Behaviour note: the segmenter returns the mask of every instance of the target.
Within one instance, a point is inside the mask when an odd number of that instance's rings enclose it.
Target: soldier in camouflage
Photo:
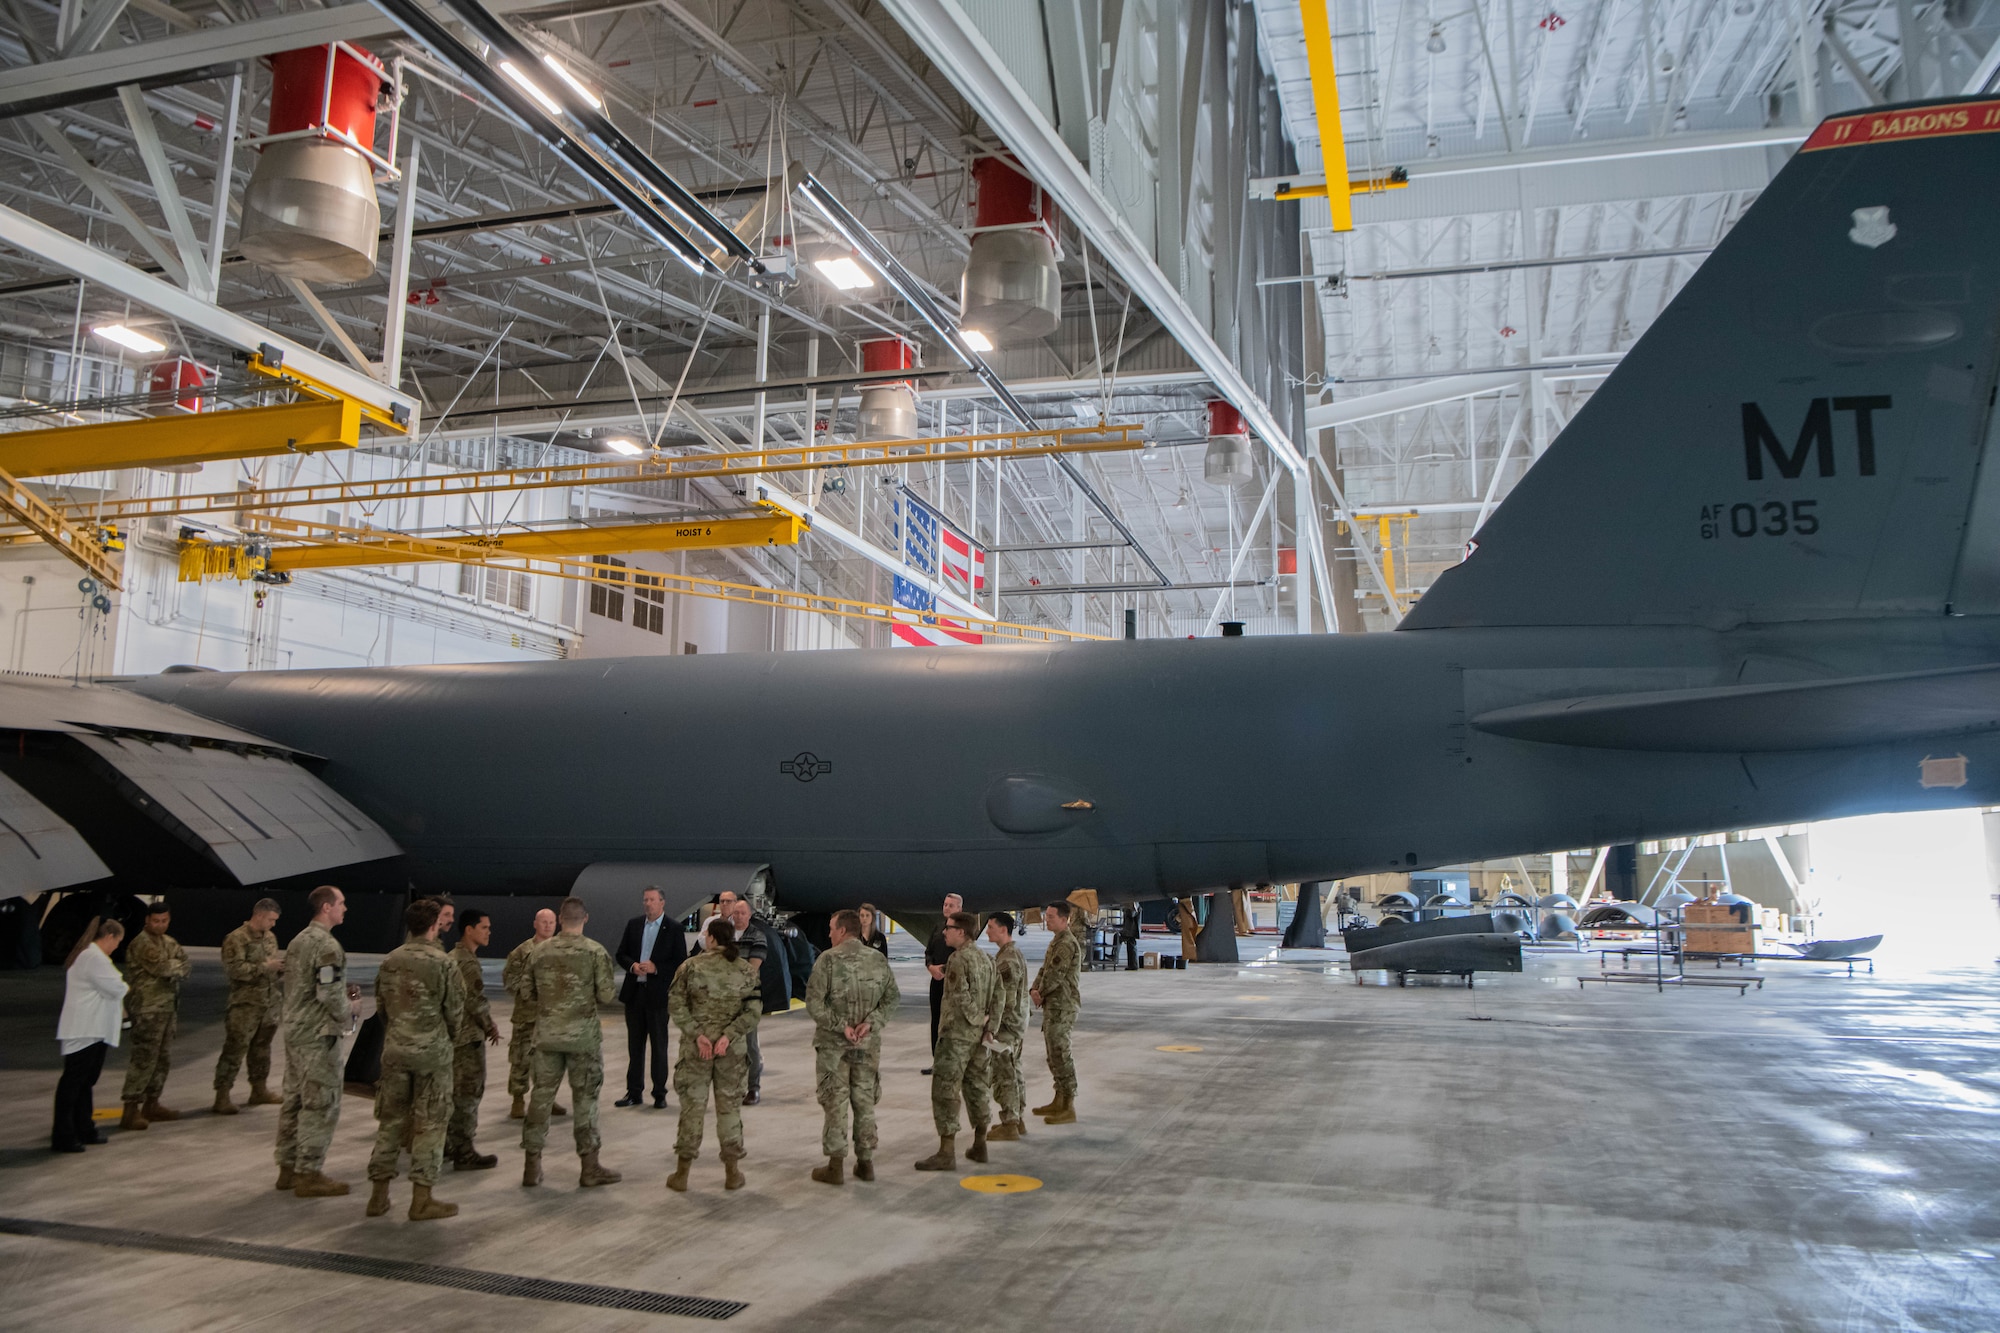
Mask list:
[[[477,950],[491,942],[491,917],[477,909],[469,909],[460,916],[460,940],[449,956],[461,978],[465,1019],[453,1051],[452,1110],[445,1145],[445,1155],[460,1170],[490,1169],[497,1164],[497,1155],[479,1153],[475,1143],[479,1108],[486,1086],[486,1045],[498,1045],[500,1032],[491,1015]]]
[[[557,934],[556,911],[545,908],[534,914],[533,935],[510,952],[503,966],[502,983],[513,999],[510,1022],[508,1091],[512,1101],[509,1119],[525,1119],[527,1097],[532,1081],[534,1034],[537,1010],[533,1000],[522,995],[532,950]],[[568,1110],[560,1104],[553,1104],[551,1110],[553,1116],[565,1116]]]
[[[1051,933],[1051,940],[1030,994],[1033,1002],[1044,1010],[1043,1026],[1047,1056],[1055,1086],[1054,1100],[1033,1111],[1049,1124],[1074,1123],[1077,1080],[1070,1043],[1080,1003],[1080,981],[1083,951],[1071,926],[1075,910],[1070,903],[1061,901],[1048,904],[1043,913],[1044,924]]]
[[[348,1184],[325,1177],[323,1167],[339,1115],[343,1075],[339,1049],[341,1039],[358,1015],[358,991],[346,981],[345,952],[330,932],[345,919],[344,893],[334,886],[319,886],[307,898],[310,921],[287,949],[280,1025],[286,1057],[275,1157],[279,1169],[276,1186],[303,1198],[347,1195]]]
[[[123,1129],[143,1130],[153,1121],[177,1120],[179,1114],[158,1102],[169,1073],[172,1041],[176,1033],[180,986],[191,973],[191,965],[182,947],[167,933],[171,918],[168,904],[162,899],[148,908],[143,931],[127,946],[125,968],[129,988],[124,1005],[131,1024],[129,1065],[123,1088]]]
[[[230,1096],[238,1070],[247,1062],[252,1090],[246,1105],[279,1105],[282,1099],[269,1089],[270,1057],[280,1009],[279,980],[285,960],[272,932],[281,910],[276,900],[265,898],[257,901],[247,922],[226,935],[221,947],[221,961],[229,984],[224,1043],[214,1074],[215,1100],[212,1109],[215,1114],[238,1115]]]
[[[875,1107],[879,1097],[881,1034],[901,997],[886,957],[862,942],[859,913],[844,910],[833,915],[829,929],[831,947],[815,960],[806,994],[807,1011],[815,1025],[814,1045],[817,1075],[817,1096],[824,1113],[822,1146],[829,1163],[810,1172],[815,1182],[842,1185],[848,1141],[848,1115],[851,1107],[856,1180],[873,1181],[872,1159],[877,1143]]]
[[[919,1171],[951,1170],[956,1164],[955,1148],[959,1104],[962,1099],[975,1137],[966,1154],[969,1161],[986,1162],[990,1108],[990,1068],[984,1040],[997,1030],[1000,1018],[993,962],[974,943],[978,928],[975,916],[961,911],[948,918],[944,929],[946,945],[953,950],[946,965],[938,1042],[933,1059],[932,1110],[940,1141],[937,1153],[914,1164]]]
[[[669,1189],[683,1193],[702,1140],[704,1112],[712,1086],[715,1098],[717,1131],[727,1190],[740,1189],[745,1182],[738,1164],[744,1152],[741,1107],[748,1090],[747,1044],[762,1011],[757,970],[751,962],[738,956],[735,927],[719,916],[704,929],[708,947],[679,967],[669,991],[670,1022],[682,1033],[673,1086],[680,1099],[675,1171],[666,1182]]]
[[[601,1139],[598,1128],[599,1095],[603,1080],[601,1007],[617,1001],[617,978],[610,958],[602,946],[582,935],[589,914],[581,898],[568,897],[558,911],[559,932],[531,953],[521,993],[536,1009],[532,1090],[521,1139],[525,1154],[523,1186],[538,1186],[542,1180],[541,1160],[554,1098],[566,1074],[575,1100],[574,1142],[581,1159],[580,1186],[591,1187],[617,1183],[623,1174],[604,1168],[599,1161]]]
[[[1022,1050],[1029,1016],[1028,977],[1024,958],[1014,940],[1015,920],[1010,913],[1000,912],[988,920],[985,934],[999,948],[994,960],[999,1019],[993,1038],[999,1048],[988,1051],[992,1082],[1000,1122],[988,1135],[990,1141],[1015,1141],[1026,1135],[1024,1116],[1025,1099],[1021,1065]]]
[[[442,906],[433,899],[418,899],[405,909],[408,940],[384,958],[376,979],[377,1010],[383,1017],[385,1030],[381,1074],[377,1084],[374,1109],[379,1128],[367,1170],[373,1187],[366,1211],[369,1217],[384,1215],[390,1207],[389,1189],[405,1142],[410,1146],[412,1195],[408,1216],[413,1222],[454,1217],[458,1206],[432,1198],[452,1110],[453,1054],[462,1031],[467,1027],[465,995],[460,971],[437,940]]]

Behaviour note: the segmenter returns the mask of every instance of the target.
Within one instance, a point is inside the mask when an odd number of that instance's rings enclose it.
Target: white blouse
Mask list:
[[[119,1045],[123,1019],[122,1003],[128,988],[127,982],[103,950],[94,943],[84,949],[67,971],[65,1000],[56,1035],[65,1057],[100,1041],[114,1048]]]

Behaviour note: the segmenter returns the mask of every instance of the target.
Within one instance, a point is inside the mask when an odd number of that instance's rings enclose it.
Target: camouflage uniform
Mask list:
[[[524,994],[529,961],[535,948],[542,942],[531,936],[507,955],[502,972],[502,985],[513,998],[508,1049],[509,1064],[508,1093],[511,1098],[526,1098],[531,1086],[537,1006],[532,998]]]
[[[1075,1096],[1077,1082],[1071,1047],[1071,1038],[1080,1003],[1080,981],[1082,953],[1074,932],[1061,932],[1052,937],[1033,988],[1041,993],[1045,1044],[1056,1093]]]
[[[999,1019],[993,1035],[1008,1049],[989,1053],[992,1087],[1001,1122],[1021,1123],[1024,1117],[1025,1098],[1021,1067],[1022,1049],[1029,1016],[1028,977],[1024,958],[1015,942],[1009,940],[1001,945],[994,960]]]
[[[170,1068],[171,1044],[177,1030],[177,1007],[181,983],[191,974],[191,966],[183,949],[171,936],[140,932],[127,947],[125,969],[129,988],[125,1002],[126,1016],[131,1020],[129,1065],[121,1096],[125,1102],[155,1103],[163,1090]]]
[[[858,1162],[871,1161],[878,1142],[874,1112],[880,1089],[879,1067],[882,1031],[901,997],[886,958],[857,939],[850,938],[816,958],[807,989],[806,1006],[813,1021],[818,1100],[824,1112],[823,1149],[829,1158],[844,1157],[848,1150],[848,1110],[852,1109],[854,1153]],[[848,1043],[844,1029],[867,1022],[871,1032],[859,1046]]]
[[[962,1097],[972,1129],[982,1133],[989,1125],[991,1085],[988,1053],[981,1041],[982,1034],[998,1027],[998,989],[992,960],[970,940],[953,952],[946,969],[937,1048],[934,1055],[932,1105],[937,1134],[948,1139],[958,1132],[958,1107]]]
[[[344,950],[325,927],[311,922],[295,937],[287,950],[280,1021],[286,1056],[275,1160],[279,1166],[303,1174],[321,1171],[339,1116],[343,1072],[338,1048],[349,1019]]]
[[[281,1001],[279,973],[267,969],[264,963],[280,954],[273,931],[252,932],[247,923],[227,934],[221,947],[221,959],[229,984],[224,1043],[214,1074],[214,1091],[226,1095],[233,1087],[238,1071],[247,1062],[252,1089],[265,1089],[269,1080],[272,1044],[276,1031]]]
[[[747,959],[729,960],[718,950],[706,950],[685,962],[674,976],[669,993],[670,1022],[681,1030],[680,1049],[674,1072],[674,1088],[680,1099],[676,1157],[695,1159],[703,1137],[703,1117],[712,1084],[721,1157],[728,1162],[740,1157],[744,1139],[740,1108],[748,1089],[747,1039],[755,1030],[762,1012],[757,968]],[[730,1039],[727,1053],[704,1061],[696,1043],[698,1037]]]
[[[522,1149],[539,1155],[545,1146],[552,1105],[565,1072],[569,1079],[574,1102],[573,1140],[580,1156],[597,1152],[602,1144],[598,1128],[598,1101],[603,1079],[602,1034],[599,1006],[616,1002],[617,984],[613,964],[602,946],[581,935],[559,934],[535,948],[527,964],[522,994],[537,1010],[531,1098],[522,1130]]]
[[[477,955],[462,942],[448,956],[460,977],[464,1020],[453,1049],[452,1109],[445,1147],[446,1154],[454,1160],[476,1151],[474,1145],[480,1104],[486,1089],[486,1039],[497,1032],[484,991],[483,971]]]
[[[414,1185],[434,1186],[439,1176],[452,1104],[450,1095],[454,1048],[466,1028],[464,988],[460,973],[437,940],[416,936],[384,958],[375,985],[377,1008],[386,1021],[382,1065],[373,1108],[379,1126],[366,1174],[373,1181],[394,1180],[402,1147],[408,1142],[411,1159],[410,1177]]]

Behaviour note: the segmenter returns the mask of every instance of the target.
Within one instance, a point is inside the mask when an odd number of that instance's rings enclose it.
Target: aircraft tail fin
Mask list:
[[[1478,533],[1467,560],[1442,574],[1402,624],[1407,629],[1484,625],[1705,624],[2000,612],[2000,434],[1993,411],[2000,350],[2000,98],[1897,106],[1829,119],[1819,127]]]

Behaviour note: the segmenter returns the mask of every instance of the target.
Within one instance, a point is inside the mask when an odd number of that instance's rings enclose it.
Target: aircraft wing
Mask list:
[[[0,897],[31,896],[44,891],[107,877],[110,872],[78,831],[15,782],[0,773]]]
[[[76,883],[114,873],[99,856],[143,862],[149,852],[129,836],[135,817],[247,886],[393,856],[401,851],[384,830],[300,763],[301,753],[263,737],[124,690],[16,677],[0,679],[0,730],[19,734],[17,753],[0,756],[0,872],[9,872],[16,859],[28,868],[21,878]]]
[[[1471,726],[1490,734],[1551,744],[1624,750],[1741,753],[1829,749],[2000,729],[2000,663],[1971,667],[1812,681],[1599,695],[1552,700],[1488,711],[1471,718]]]

